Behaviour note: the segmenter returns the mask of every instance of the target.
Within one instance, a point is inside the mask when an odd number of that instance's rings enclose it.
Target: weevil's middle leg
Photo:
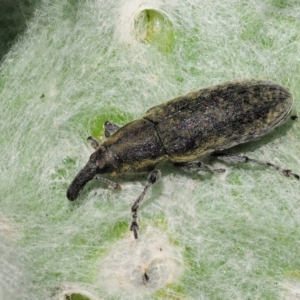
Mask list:
[[[247,156],[242,155],[238,155],[230,153],[221,153],[215,152],[211,154],[211,155],[222,161],[226,162],[227,163],[246,163],[250,162],[265,166],[266,167],[270,167],[280,172],[287,177],[292,176],[297,179],[300,180],[300,176],[289,169],[285,169],[278,166],[272,163],[255,159],[253,159]]]
[[[187,171],[199,170],[204,171],[211,173],[220,173],[225,172],[225,169],[221,168],[215,169],[210,168],[209,166],[200,161],[190,161],[192,162],[174,163],[175,166],[179,167],[184,170]]]
[[[137,199],[134,203],[131,209],[132,213],[132,219],[131,223],[130,230],[133,231],[134,236],[137,240],[138,235],[137,232],[139,230],[139,226],[137,220],[137,211],[140,205],[143,200],[146,193],[149,188],[153,185],[159,180],[161,176],[161,172],[158,170],[154,170],[149,173],[146,186],[145,187],[141,194],[139,195]]]

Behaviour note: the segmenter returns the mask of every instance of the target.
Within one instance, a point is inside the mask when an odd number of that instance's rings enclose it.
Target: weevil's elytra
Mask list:
[[[192,162],[204,154],[213,154],[220,160],[227,162],[252,162],[275,168],[287,176],[293,176],[299,180],[298,175],[289,170],[283,169],[275,165],[246,157],[224,153],[218,153],[218,151],[226,150],[234,146],[251,141],[265,135],[285,120],[290,113],[294,99],[288,89],[276,83],[264,80],[246,79],[228,82],[199,90],[169,101],[149,109],[143,118],[133,121],[122,127],[108,121],[105,124],[105,135],[107,139],[100,145],[97,141],[90,137],[93,146],[96,150],[91,156],[87,164],[77,175],[67,190],[67,196],[69,200],[75,200],[87,182],[94,178],[96,174],[112,174],[150,172],[147,185],[132,207],[133,219],[130,227],[136,238],[138,229],[137,216],[137,210],[148,188],[154,184],[160,177],[160,172],[154,169],[159,162],[166,161],[182,166],[214,172],[220,172],[224,169],[212,169],[201,162]],[[102,180],[112,186],[115,184],[109,180]],[[102,178],[97,176],[98,181]]]
[[[246,80],[222,84],[190,93],[186,95],[167,102],[161,105],[154,107],[147,111],[145,118],[157,124],[157,132],[163,142],[165,150],[170,157],[176,161],[189,161],[207,152],[227,149],[239,144],[247,142],[257,138],[267,133],[287,117],[290,111],[293,103],[293,98],[290,92],[285,88],[277,84],[271,82],[259,80]]]

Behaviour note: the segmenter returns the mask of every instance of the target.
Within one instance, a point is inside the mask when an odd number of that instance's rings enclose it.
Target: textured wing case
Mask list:
[[[292,106],[293,98],[288,89],[273,82],[261,80],[247,79],[246,80],[234,81],[225,83],[196,91],[154,107],[148,110],[144,118],[156,124],[156,131],[162,142],[165,150],[171,159],[178,161],[186,161],[210,151],[227,149],[236,145],[250,141],[259,137],[267,133],[284,120],[288,115]]]

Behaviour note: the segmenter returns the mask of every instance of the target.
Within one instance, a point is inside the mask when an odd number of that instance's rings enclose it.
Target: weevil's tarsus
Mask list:
[[[90,135],[87,139],[88,142],[90,142],[91,147],[96,150],[98,149],[100,145],[98,141],[96,140],[97,139],[91,136]]]
[[[120,127],[120,126],[110,121],[106,121],[104,124],[105,136],[107,138],[113,135]]]
[[[94,179],[95,179],[106,184],[114,189],[119,190],[121,190],[121,186],[117,183],[106,178],[101,177],[99,176],[95,176]]]
[[[188,162],[174,163],[175,166],[180,168],[184,170],[185,171],[191,171],[198,170],[207,172],[212,173],[221,173],[225,172],[225,169],[223,168],[213,169],[211,168],[207,165],[200,161],[190,161],[192,162]]]
[[[270,167],[280,172],[285,176],[288,177],[292,176],[298,180],[300,180],[300,176],[289,169],[285,169],[280,167],[279,166],[272,163],[255,159],[249,157],[244,155],[240,155],[229,153],[215,152],[211,154],[211,155],[222,161],[226,163],[247,163],[249,162],[261,165],[266,167]]]
[[[146,193],[148,189],[152,186],[159,180],[161,176],[161,172],[158,170],[154,170],[149,173],[146,186],[145,187],[141,194],[139,195],[137,199],[134,203],[131,209],[132,213],[132,221],[130,226],[130,230],[133,231],[134,236],[137,240],[138,236],[137,231],[139,230],[139,226],[137,220],[137,211],[140,205],[143,200]]]
[[[145,286],[148,282],[150,278],[149,277],[146,271],[145,271],[142,277],[143,281],[143,283]]]

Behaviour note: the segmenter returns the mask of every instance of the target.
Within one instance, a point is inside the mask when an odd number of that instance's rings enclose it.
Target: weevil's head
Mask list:
[[[89,161],[85,166],[76,176],[70,185],[67,191],[67,198],[72,201],[76,199],[79,195],[88,181],[92,180],[96,174],[102,174],[111,172],[112,168],[110,155],[110,151],[106,150],[106,147],[100,146],[90,157]]]

